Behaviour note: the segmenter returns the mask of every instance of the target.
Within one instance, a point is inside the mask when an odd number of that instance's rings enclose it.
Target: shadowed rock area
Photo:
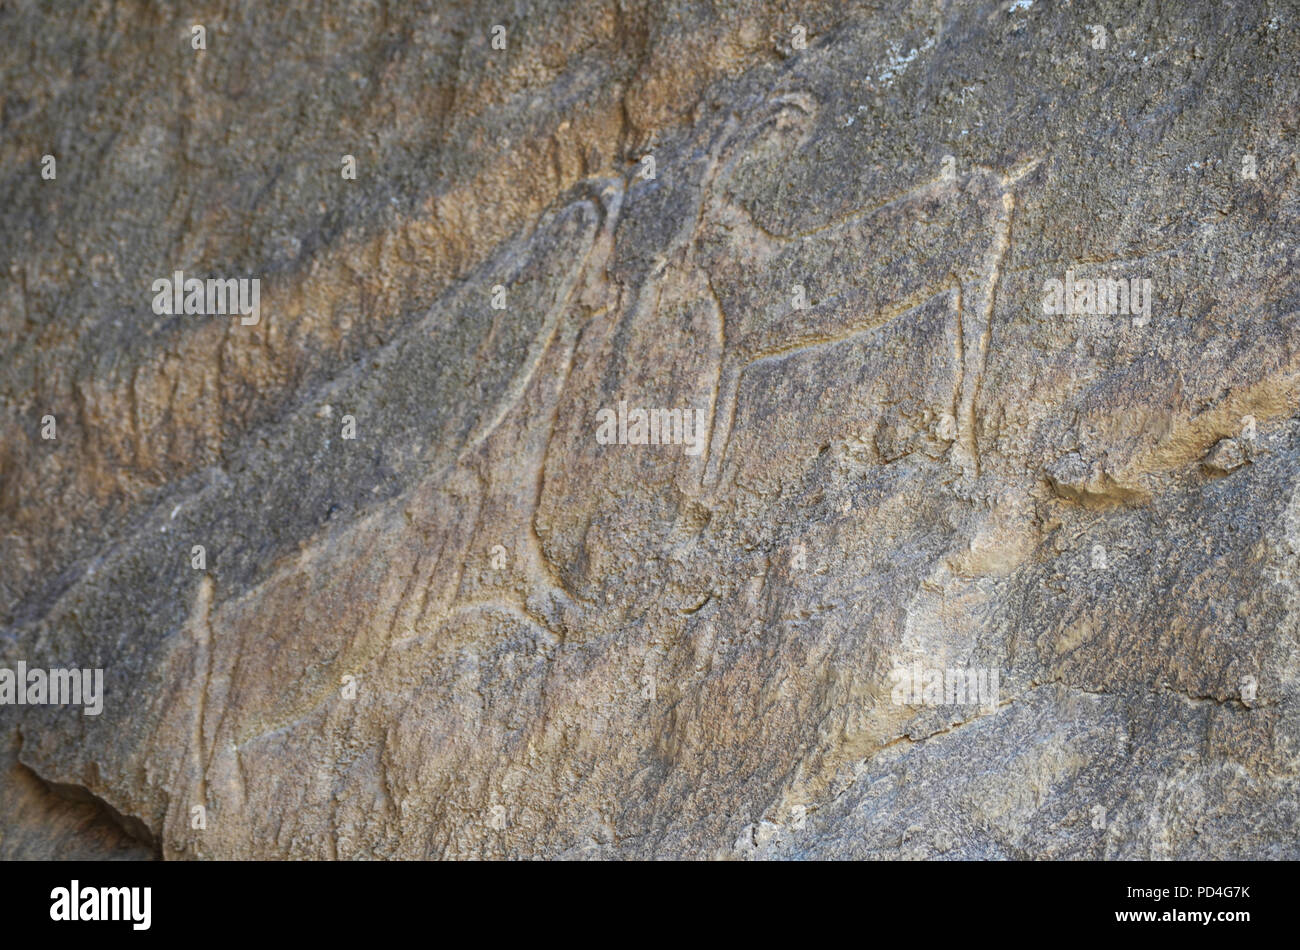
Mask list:
[[[73,18],[31,1],[0,6],[0,667],[103,669],[103,713],[57,704],[0,705],[0,858],[1300,858],[1300,194],[1297,8],[1285,2],[712,3],[671,0],[411,4],[215,3],[185,12],[146,2],[95,5]],[[196,278],[259,278],[260,317],[155,312],[153,283],[179,271]],[[661,444],[637,444],[642,411]]]

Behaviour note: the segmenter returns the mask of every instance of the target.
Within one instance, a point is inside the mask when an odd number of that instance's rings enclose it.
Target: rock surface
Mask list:
[[[30,1],[0,11],[0,666],[103,668],[107,692],[101,716],[59,706],[0,706],[0,857],[1300,858],[1300,342],[1297,12],[1291,3],[724,3],[576,0],[514,4],[505,20],[476,4],[207,4],[202,51],[182,14],[138,3],[57,17]],[[261,319],[154,313],[152,283],[174,273],[261,279]],[[608,444],[601,418],[674,409],[685,424],[674,444]],[[898,689],[897,670],[991,672],[980,703]],[[1124,280],[1126,308],[1045,313],[1049,284]]]

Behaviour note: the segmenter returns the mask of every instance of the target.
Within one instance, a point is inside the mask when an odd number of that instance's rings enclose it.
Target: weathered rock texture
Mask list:
[[[32,0],[0,6],[0,665],[103,667],[108,687],[102,716],[60,706],[0,707],[0,857],[159,854],[166,857],[1300,857],[1300,349],[1297,10],[1292,2],[695,3],[678,0],[404,4],[114,3],[59,14]],[[198,276],[261,278],[261,319],[155,315],[151,283],[179,269]],[[912,664],[999,671],[999,697],[989,705],[894,703],[891,670]],[[630,406],[700,410],[704,446],[600,444],[597,412]],[[1150,279],[1150,316],[1043,313],[1046,280]],[[191,49],[191,23],[207,26],[208,49]],[[42,155],[57,156],[57,179],[40,178]]]

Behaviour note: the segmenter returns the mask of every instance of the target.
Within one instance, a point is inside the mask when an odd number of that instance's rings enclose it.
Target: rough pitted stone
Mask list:
[[[0,9],[0,665],[103,667],[107,705],[98,718],[62,706],[1,707],[0,856],[990,858],[1300,858],[1300,295],[1297,284],[1297,12],[1282,3],[725,3],[580,1],[514,4],[505,51],[491,48],[493,15],[474,3],[380,5],[324,15],[316,4],[216,3],[197,15],[152,7],[57,17],[31,1]],[[174,273],[261,278],[261,321],[153,313],[151,282]],[[895,700],[892,671],[916,664],[998,671],[996,702],[958,705]],[[699,411],[701,446],[603,444],[596,418],[620,405]],[[1151,280],[1150,315],[1044,312],[1044,286],[1072,277]],[[208,50],[190,49],[190,15],[207,23]],[[357,180],[340,177],[341,155],[357,156]],[[58,179],[40,179],[45,153],[57,155]]]

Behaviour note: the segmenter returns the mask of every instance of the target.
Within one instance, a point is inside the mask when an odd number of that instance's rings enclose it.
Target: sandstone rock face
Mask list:
[[[0,856],[720,858],[1300,858],[1300,341],[1297,11],[1291,3],[692,3],[681,0],[514,3],[506,15],[477,4],[216,4],[194,14],[129,3],[61,17],[30,1],[0,9],[0,667],[103,669],[103,713],[62,705],[0,705]],[[153,283],[174,275],[260,279],[260,317],[155,313]]]

